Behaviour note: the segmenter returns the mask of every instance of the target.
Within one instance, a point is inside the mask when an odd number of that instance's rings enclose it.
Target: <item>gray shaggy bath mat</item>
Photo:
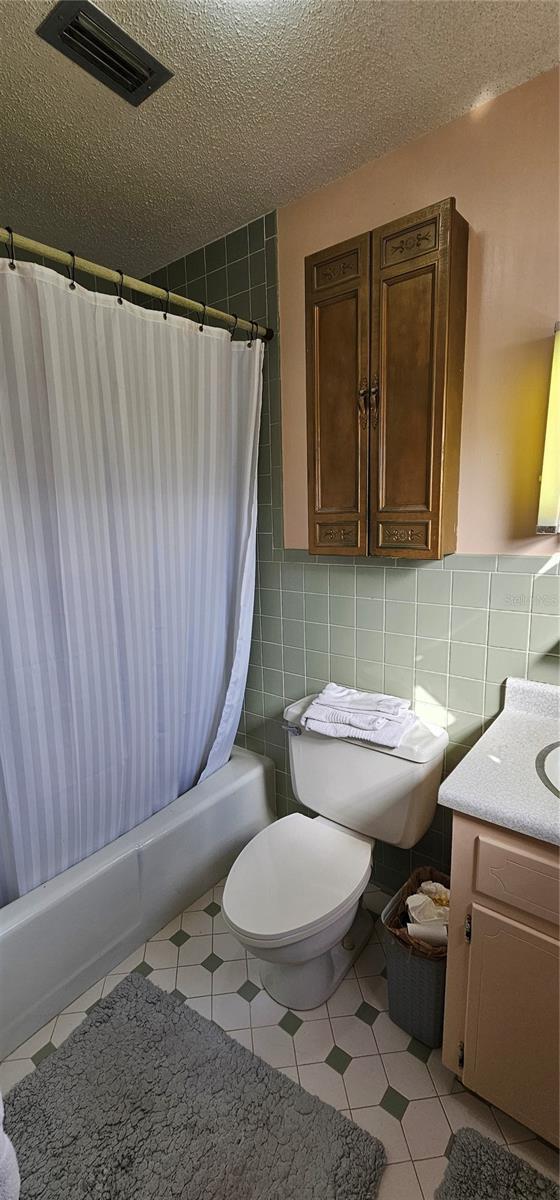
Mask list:
[[[559,1190],[556,1184],[536,1171],[524,1161],[505,1148],[470,1128],[463,1128],[455,1135],[445,1175],[435,1194],[435,1200],[559,1200]]]
[[[21,1200],[330,1200],[375,1200],[386,1157],[381,1143],[259,1059],[179,999],[166,994],[137,973],[127,977],[91,1013],[63,1045],[11,1091],[6,1100],[6,1127],[17,1153],[22,1181]]]

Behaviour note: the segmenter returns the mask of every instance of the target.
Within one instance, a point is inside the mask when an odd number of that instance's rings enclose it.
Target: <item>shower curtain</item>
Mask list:
[[[84,290],[43,266],[0,262],[0,902],[5,903],[64,870],[156,812],[228,760],[239,719],[248,663],[254,593],[257,447],[262,384],[262,342],[232,341],[226,329],[203,328],[184,318],[169,316]]]

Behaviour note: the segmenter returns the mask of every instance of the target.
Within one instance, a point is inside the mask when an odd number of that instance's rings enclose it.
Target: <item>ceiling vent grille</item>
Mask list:
[[[38,35],[134,106],[138,106],[173,75],[168,70],[146,50],[133,40],[114,22],[88,0],[61,0],[37,29]]]

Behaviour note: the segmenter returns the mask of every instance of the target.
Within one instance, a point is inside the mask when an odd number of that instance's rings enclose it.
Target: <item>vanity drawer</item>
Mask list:
[[[498,835],[486,834],[476,836],[474,851],[474,887],[477,892],[524,912],[532,914],[555,925],[560,923],[560,897],[559,893],[560,875],[558,857],[553,848],[537,842],[532,843],[525,837],[513,838],[506,835],[503,839]]]

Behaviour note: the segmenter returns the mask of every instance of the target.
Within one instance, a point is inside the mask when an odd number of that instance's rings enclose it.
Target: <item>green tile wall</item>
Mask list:
[[[321,688],[329,679],[366,689],[381,689],[413,699],[417,713],[446,727],[450,738],[444,771],[452,770],[500,709],[507,674],[554,682],[559,682],[559,561],[523,556],[451,556],[438,563],[413,563],[396,560],[370,561],[318,557],[283,549],[282,508],[282,455],[278,339],[266,347],[259,473],[258,578],[249,673],[238,742],[272,758],[276,765],[280,814],[297,809],[292,791],[282,714],[285,703]],[[276,218],[273,212],[157,272],[153,281],[277,327]],[[450,849],[450,813],[442,808],[421,843],[411,852],[378,843],[373,874],[381,886],[395,890],[415,866],[426,863],[448,870]]]
[[[285,703],[321,688],[328,679],[365,689],[381,689],[412,699],[417,713],[446,727],[450,738],[444,770],[451,771],[501,708],[505,677],[512,675],[559,683],[559,562],[537,557],[453,555],[438,563],[340,561],[283,549],[281,420],[279,372],[279,338],[266,347],[259,465],[258,578],[249,673],[238,742],[271,757],[276,765],[280,814],[298,808],[292,793],[282,713]],[[231,312],[277,327],[276,213],[270,213],[153,273],[152,282]],[[428,863],[447,870],[450,850],[450,813],[442,808],[421,843],[412,852],[377,843],[373,875],[381,886],[395,890],[415,866]]]

